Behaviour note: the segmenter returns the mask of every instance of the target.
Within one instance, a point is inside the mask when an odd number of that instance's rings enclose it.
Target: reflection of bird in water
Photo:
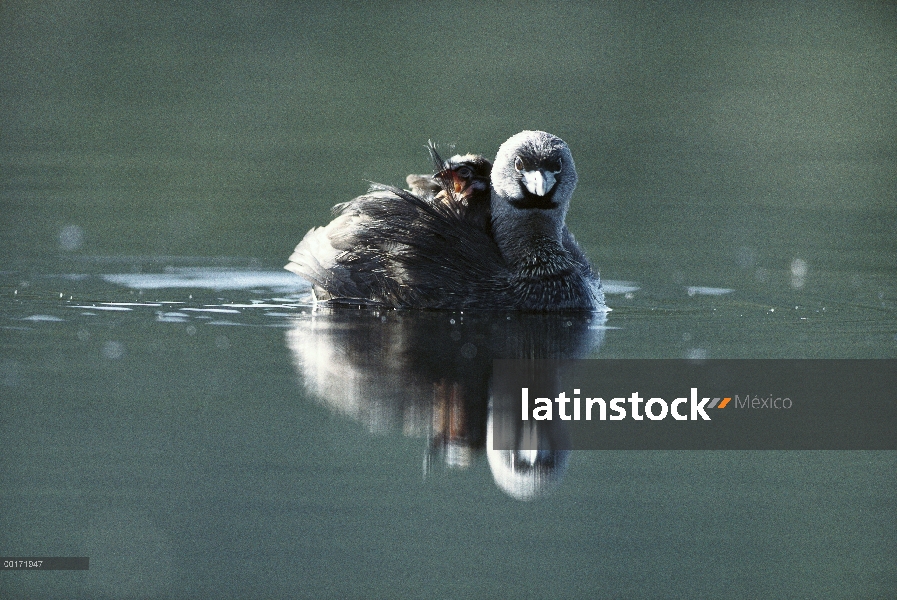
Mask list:
[[[474,444],[467,411],[468,391],[456,381],[448,381],[444,378],[433,385],[432,423],[429,436],[430,442],[424,465],[425,474],[429,473],[434,456],[440,455],[448,467],[467,468],[472,460]]]
[[[550,437],[532,427],[523,433],[537,439],[531,440],[533,449],[519,450],[495,450],[493,438],[495,427],[494,414],[490,411],[487,427],[487,437],[486,446],[487,458],[494,480],[501,490],[518,500],[530,500],[544,494],[558,485],[565,475],[571,452],[566,449],[553,451],[551,442],[540,438]],[[569,447],[569,442],[564,445]]]
[[[336,217],[328,226],[312,229],[297,246],[286,267],[312,282],[317,297],[334,303],[375,305],[398,308],[557,310],[599,310],[605,307],[599,280],[563,222],[578,178],[569,148],[561,139],[547,133],[526,131],[511,138],[501,146],[491,173],[491,198],[488,212],[479,209],[482,161],[469,155],[451,158],[435,177],[442,189],[433,194],[417,179],[408,182],[418,194],[387,186],[375,186],[370,193],[335,207]]]
[[[428,437],[424,466],[427,474],[440,462],[453,469],[474,465],[478,453],[486,452],[495,483],[505,492],[518,499],[533,499],[559,484],[567,467],[567,453],[555,450],[556,432],[526,431],[524,435],[535,435],[539,452],[525,449],[533,446],[520,444],[518,450],[495,450],[487,441],[493,421],[489,401],[493,393],[492,368],[494,358],[560,359],[585,357],[597,350],[603,340],[605,313],[585,314],[474,312],[461,314],[430,311],[337,310],[324,308],[299,316],[285,338],[305,392],[327,406],[366,425],[372,431],[398,429],[407,435]]]

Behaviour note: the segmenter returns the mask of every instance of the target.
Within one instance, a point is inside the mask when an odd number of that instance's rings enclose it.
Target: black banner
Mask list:
[[[897,360],[648,360],[610,360],[495,360],[492,399],[493,448],[500,450],[642,449],[649,450],[897,450]]]
[[[0,557],[0,569],[5,570],[89,570],[89,557]]]

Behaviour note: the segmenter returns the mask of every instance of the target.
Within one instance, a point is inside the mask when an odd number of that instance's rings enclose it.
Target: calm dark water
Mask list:
[[[340,5],[255,6],[236,3],[149,4],[4,2],[0,15],[0,555],[91,556],[89,572],[0,572],[2,597],[243,597],[890,597],[897,588],[897,458],[893,452],[574,452],[547,488],[529,500],[499,476],[484,449],[485,408],[476,398],[495,355],[625,358],[894,358],[897,352],[897,12],[891,4],[596,5],[492,7],[473,4],[357,8]],[[526,315],[313,310],[299,280],[279,269],[303,232],[328,220],[330,206],[365,191],[367,179],[399,185],[407,173],[427,170],[427,139],[491,155],[506,138],[524,128],[547,129],[569,142],[581,178],[567,222],[607,281],[609,314],[574,319]]]

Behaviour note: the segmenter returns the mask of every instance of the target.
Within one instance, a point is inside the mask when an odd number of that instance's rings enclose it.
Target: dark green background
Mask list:
[[[327,221],[329,207],[364,191],[367,180],[396,184],[429,166],[423,146],[428,139],[492,157],[503,140],[523,129],[546,129],[567,140],[576,159],[581,182],[570,212],[570,226],[607,277],[665,279],[670,272],[730,288],[742,283],[744,262],[782,271],[798,256],[815,272],[893,274],[897,256],[897,149],[897,10],[892,3],[528,3],[493,5],[479,3],[305,4],[203,2],[176,4],[97,2],[4,2],[0,10],[0,207],[0,246],[7,261],[54,256],[61,228],[74,223],[85,231],[82,253],[253,257],[277,267],[307,228]]]
[[[287,346],[286,328],[307,326],[312,317],[277,290],[129,289],[98,279],[100,274],[223,266],[278,271],[305,230],[328,221],[330,206],[364,192],[368,180],[401,185],[406,174],[428,170],[427,139],[492,156],[503,141],[524,128],[546,129],[569,142],[580,176],[567,223],[607,282],[629,281],[631,293],[608,294],[610,312],[597,358],[895,358],[897,349],[897,7],[891,2],[484,3],[52,2],[10,0],[0,7],[0,554],[91,556],[89,572],[0,573],[2,598],[363,597],[889,598],[897,587],[897,466],[894,452],[577,452],[555,494],[526,504],[499,491],[481,455],[467,471],[443,468],[423,481],[420,462],[428,443],[396,422],[378,421],[376,401],[353,412],[311,393]],[[265,299],[271,306],[225,314],[193,312],[165,322],[164,312]],[[138,302],[128,311],[75,308],[112,300]],[[352,382],[352,363],[333,365],[336,381]]]

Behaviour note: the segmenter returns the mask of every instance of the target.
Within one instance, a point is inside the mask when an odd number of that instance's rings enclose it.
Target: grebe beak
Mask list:
[[[531,171],[523,171],[522,173],[524,184],[529,192],[537,196],[544,196],[551,191],[556,182],[555,173],[539,169]]]

